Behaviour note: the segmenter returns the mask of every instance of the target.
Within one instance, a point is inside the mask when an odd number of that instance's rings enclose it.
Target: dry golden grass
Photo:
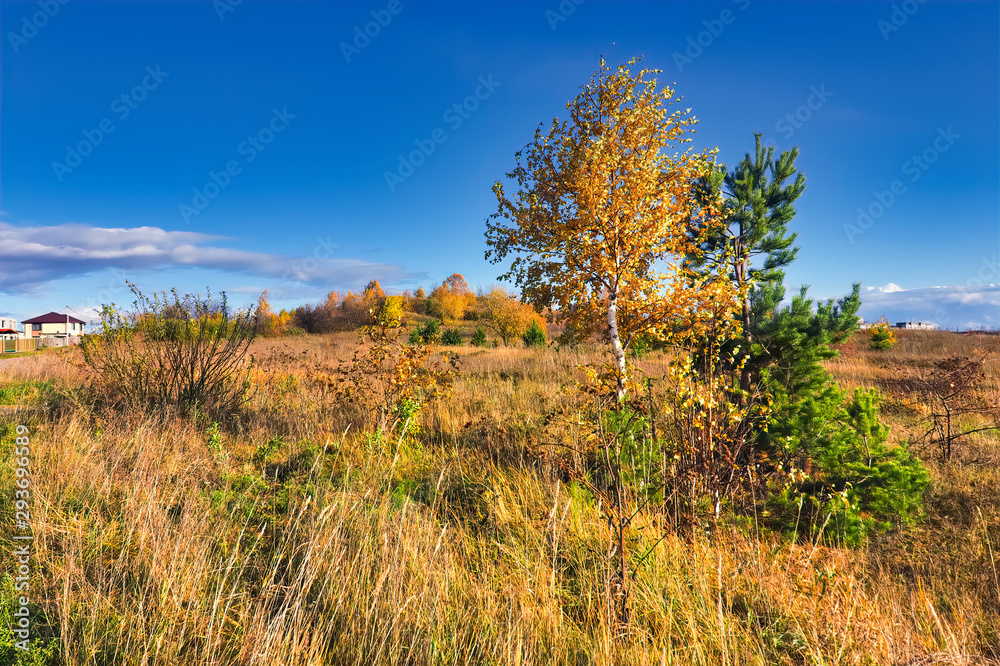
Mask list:
[[[545,416],[565,399],[560,387],[575,380],[575,366],[600,359],[600,349],[552,350],[458,348],[462,370],[451,399],[426,416],[421,434],[403,440],[366,435],[332,396],[327,377],[354,348],[356,336],[339,334],[258,341],[255,345],[254,395],[246,416],[210,435],[198,420],[90,412],[85,405],[3,416],[31,420],[35,487],[33,600],[60,639],[60,660],[67,664],[734,664],[987,664],[1000,658],[1000,472],[983,462],[1000,451],[995,433],[977,437],[961,460],[946,467],[927,457],[933,477],[926,522],[909,532],[887,535],[857,551],[794,543],[749,527],[724,527],[713,537],[677,537],[651,516],[642,522],[641,543],[653,550],[635,577],[632,623],[623,631],[609,615],[608,527],[591,500],[574,485],[557,481],[533,455]],[[908,406],[907,378],[938,358],[995,342],[924,333],[902,336],[896,350],[871,352],[860,334],[829,365],[842,387],[879,386],[888,396],[885,412],[899,442],[913,432],[920,408]],[[52,380],[72,397],[85,373],[56,354],[0,365],[0,383]],[[665,358],[655,353],[641,363],[652,376],[664,371]],[[983,390],[997,395],[1000,371],[994,358]],[[13,495],[7,470],[0,477],[5,498]],[[0,535],[7,549],[11,543],[6,519]]]

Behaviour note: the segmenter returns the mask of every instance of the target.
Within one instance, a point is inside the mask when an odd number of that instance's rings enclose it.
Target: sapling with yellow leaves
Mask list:
[[[554,119],[546,132],[540,125],[531,143],[516,154],[516,167],[507,174],[516,191],[510,194],[501,181],[493,185],[499,208],[487,221],[487,258],[496,264],[511,259],[509,270],[499,279],[515,281],[525,299],[540,307],[557,307],[571,329],[587,334],[605,329],[617,377],[615,391],[619,402],[625,398],[627,379],[626,350],[637,336],[660,340],[700,336],[713,310],[707,304],[737,306],[740,300],[737,288],[723,276],[697,273],[686,268],[682,259],[696,251],[702,236],[690,236],[688,222],[696,218],[705,237],[715,231],[721,201],[697,197],[693,187],[711,170],[711,152],[679,151],[691,138],[696,120],[689,110],[670,110],[678,100],[674,90],[657,82],[654,70],[631,71],[638,59],[612,70],[603,59],[591,80],[567,106],[568,120]]]

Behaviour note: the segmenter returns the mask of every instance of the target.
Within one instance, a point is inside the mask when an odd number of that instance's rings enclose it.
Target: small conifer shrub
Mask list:
[[[896,342],[896,336],[886,318],[883,315],[870,330],[870,346],[874,349],[890,349]]]
[[[546,346],[547,341],[546,334],[539,324],[536,320],[532,320],[522,337],[525,346],[530,348],[533,347],[537,348]]]

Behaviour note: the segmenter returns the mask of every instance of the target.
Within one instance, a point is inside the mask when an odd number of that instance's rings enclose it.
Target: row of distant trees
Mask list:
[[[304,305],[289,311],[273,312],[266,291],[260,296],[254,315],[258,335],[273,336],[306,333],[316,334],[355,330],[380,321],[393,326],[405,326],[410,315],[433,316],[446,325],[468,320],[477,321],[505,344],[520,339],[529,328],[537,328],[544,332],[555,316],[550,312],[539,312],[499,285],[474,293],[461,273],[455,273],[447,278],[428,295],[422,287],[396,295],[387,295],[378,280],[371,280],[361,292],[329,292],[325,303]]]

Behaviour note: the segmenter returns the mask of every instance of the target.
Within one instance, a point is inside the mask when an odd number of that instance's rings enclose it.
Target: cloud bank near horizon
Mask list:
[[[36,292],[49,282],[106,270],[135,271],[176,268],[196,268],[225,271],[278,280],[285,283],[355,287],[375,278],[390,284],[419,276],[407,272],[402,266],[332,256],[337,244],[329,238],[317,238],[312,254],[305,258],[246,251],[223,246],[220,241],[233,240],[222,236],[185,231],[170,231],[158,227],[106,228],[74,223],[45,226],[17,226],[0,221],[0,290],[9,294],[28,295]]]
[[[908,289],[893,283],[880,287],[868,287],[861,290],[862,305],[860,313],[866,321],[872,322],[884,315],[891,322],[915,321],[930,322],[942,329],[970,330],[983,328],[990,329],[1000,328],[1000,285],[973,278],[964,286],[935,286],[923,288]]]
[[[73,223],[44,226],[18,226],[0,221],[0,292],[16,296],[31,296],[38,293],[47,283],[109,270],[121,276],[125,272],[188,268],[223,271],[255,278],[254,283],[269,284],[289,298],[319,288],[358,288],[375,277],[387,285],[427,277],[406,271],[402,266],[334,256],[337,244],[330,237],[317,239],[310,256],[298,257],[247,251],[224,246],[232,238],[190,231],[171,231],[157,227],[109,228]],[[997,259],[985,260],[964,286],[937,286],[909,289],[891,282],[883,286],[863,288],[860,315],[872,322],[884,315],[891,321],[926,321],[948,329],[1000,329],[1000,290]],[[252,292],[268,287],[256,287],[233,290]]]

